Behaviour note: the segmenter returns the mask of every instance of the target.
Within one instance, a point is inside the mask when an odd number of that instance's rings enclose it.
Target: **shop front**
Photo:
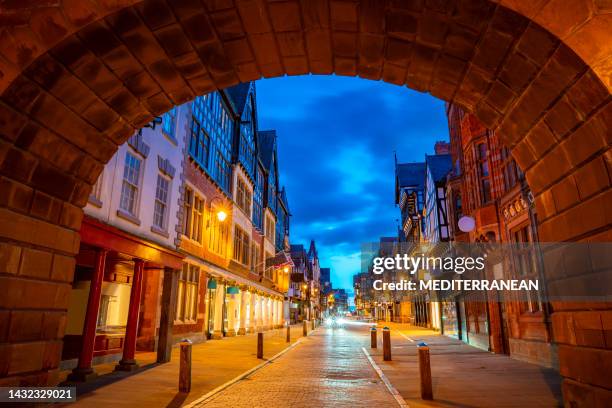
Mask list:
[[[121,371],[131,371],[139,366],[135,356],[138,351],[157,351],[157,362],[169,362],[172,339],[172,326],[176,301],[175,293],[183,256],[174,251],[141,239],[92,218],[85,217],[81,231],[81,241],[72,288],[70,294],[63,348],[61,368],[72,371],[68,377],[68,381],[84,381],[96,376],[95,364],[117,362],[115,369]]]

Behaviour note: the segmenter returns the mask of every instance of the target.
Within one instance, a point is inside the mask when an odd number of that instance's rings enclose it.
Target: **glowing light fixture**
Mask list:
[[[227,217],[227,213],[225,211],[221,210],[219,210],[216,215],[217,215],[218,220],[221,222],[225,221],[225,220]]]

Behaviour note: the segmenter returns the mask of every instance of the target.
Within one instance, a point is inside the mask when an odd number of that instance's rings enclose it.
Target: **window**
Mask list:
[[[256,179],[254,191],[253,208],[253,221],[256,227],[263,231],[263,194],[265,178],[262,168],[258,166],[256,175]]]
[[[501,149],[501,154],[503,173],[504,188],[506,192],[516,185],[519,179],[519,172],[516,163],[510,154],[509,149],[505,147]]]
[[[170,180],[160,174],[157,179],[156,193],[155,197],[154,212],[154,218],[153,222],[154,226],[160,229],[165,230],[166,226],[169,198],[169,192]]]
[[[162,116],[162,129],[164,133],[173,139],[175,138],[176,120],[177,111],[177,107],[174,107]]]
[[[285,229],[286,215],[284,210],[279,204],[278,209],[278,219],[276,223],[275,228],[276,237],[274,242],[278,250],[281,250],[284,244]]]
[[[255,244],[255,242],[252,246],[252,262],[253,272],[261,276],[265,266],[265,260],[262,260],[262,252],[261,245]]]
[[[272,267],[265,267],[264,272],[264,276],[268,279],[272,280]],[[272,258],[272,256],[269,252],[265,252],[265,257],[264,261],[268,259]]]
[[[275,222],[273,218],[268,215],[266,215],[265,234],[266,238],[273,244],[275,243]]]
[[[477,146],[478,178],[480,178],[481,204],[486,204],[490,202],[492,198],[491,193],[491,187],[489,175],[488,154],[487,145],[484,143],[479,143]]]
[[[93,185],[92,190],[90,194],[89,201],[93,203],[94,205],[101,206],[102,204],[102,190],[104,175],[104,169],[100,174],[95,184]]]
[[[204,209],[204,200],[199,196],[193,192],[193,190],[187,187],[185,190],[184,201],[184,215],[183,234],[189,238],[200,243],[202,242],[203,217]]]
[[[511,238],[513,242],[512,251],[512,260],[514,264],[514,268],[517,276],[523,279],[538,279],[537,255],[531,235],[530,225],[526,225],[511,231]],[[530,291],[526,293],[526,300],[520,303],[520,309],[521,313],[528,312],[537,312],[542,310],[542,303],[538,291]]]
[[[247,216],[251,217],[252,195],[251,191],[246,183],[242,178],[238,177],[236,189],[236,202],[238,206],[244,211]]]
[[[250,265],[249,264],[250,254],[250,240],[248,234],[238,226],[235,226],[234,245],[234,250],[233,259],[238,262],[246,266]]]
[[[177,295],[176,316],[176,320],[185,322],[186,321],[197,321],[197,306],[200,269],[196,265],[184,264],[179,276]]]
[[[276,194],[276,187],[275,164],[274,157],[270,166],[270,171],[268,181],[268,207],[274,212],[276,212],[276,203],[277,199]]]
[[[136,209],[138,202],[138,200],[141,167],[141,160],[129,152],[126,155],[120,203],[120,208],[132,215],[136,215]]]
[[[193,202],[193,190],[186,186],[183,201],[183,214],[184,218],[183,229],[183,235],[188,236],[190,235],[192,222]]]
[[[209,148],[210,139],[208,133],[202,128],[201,123],[197,120],[196,116],[193,116],[191,125],[190,146],[190,155],[199,163],[201,167],[206,168],[208,164]]]
[[[97,329],[105,329],[109,322],[109,311],[112,303],[117,303],[117,297],[115,296],[102,294],[100,300],[100,304],[97,322]]]
[[[256,158],[255,149],[254,124],[253,109],[252,110],[253,102],[252,97],[249,97],[243,113],[243,121],[241,122],[240,129],[239,159],[249,175],[254,178]]]
[[[215,181],[226,193],[230,193],[230,185],[232,138],[233,123],[226,109],[222,98],[218,92],[195,98],[192,106],[192,121],[190,145],[190,155]]]
[[[228,229],[229,231],[228,223],[219,221],[218,217],[211,211],[208,212],[209,225],[208,248],[210,251],[222,256],[226,256],[228,236]]]
[[[201,243],[202,241],[203,218],[204,212],[204,200],[195,194],[194,198],[193,215],[193,221],[191,239]]]

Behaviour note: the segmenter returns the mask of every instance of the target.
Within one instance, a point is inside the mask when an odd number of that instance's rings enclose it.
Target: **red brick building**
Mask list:
[[[537,216],[532,196],[523,174],[506,147],[501,144],[498,134],[485,128],[474,115],[465,112],[450,103],[447,108],[453,169],[448,179],[449,212],[454,219],[452,226],[455,241],[502,243],[533,243],[538,241],[536,223]],[[558,365],[556,353],[552,344],[548,305],[532,293],[525,299],[503,298],[502,293],[486,293],[487,302],[482,302],[483,294],[472,293],[458,297],[458,309],[454,314],[450,305],[443,306],[456,336],[476,346],[553,368]],[[475,228],[468,233],[460,232],[456,222],[464,215],[471,216],[475,222]],[[512,259],[502,259],[498,269],[507,278],[511,277],[517,267]],[[523,278],[537,278],[541,268],[534,262],[533,276]]]

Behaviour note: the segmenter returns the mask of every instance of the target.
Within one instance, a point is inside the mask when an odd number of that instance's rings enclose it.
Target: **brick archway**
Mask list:
[[[535,195],[542,241],[590,240],[611,241],[611,180],[612,98],[612,6],[601,0],[522,0],[389,0],[335,1],[127,0],[111,2],[46,2],[44,7],[24,6],[22,1],[5,1],[0,8],[0,308],[0,383],[53,383],[61,348],[66,306],[83,207],[100,171],[119,146],[137,129],[172,106],[209,91],[262,77],[311,73],[356,76],[403,85],[461,105],[499,133],[522,168]],[[587,404],[607,395],[609,384],[581,367],[610,359],[611,351],[572,340],[559,341],[567,399]],[[607,309],[606,305],[555,305],[554,325],[559,331],[576,308]],[[601,320],[610,320],[611,312],[606,309]]]

